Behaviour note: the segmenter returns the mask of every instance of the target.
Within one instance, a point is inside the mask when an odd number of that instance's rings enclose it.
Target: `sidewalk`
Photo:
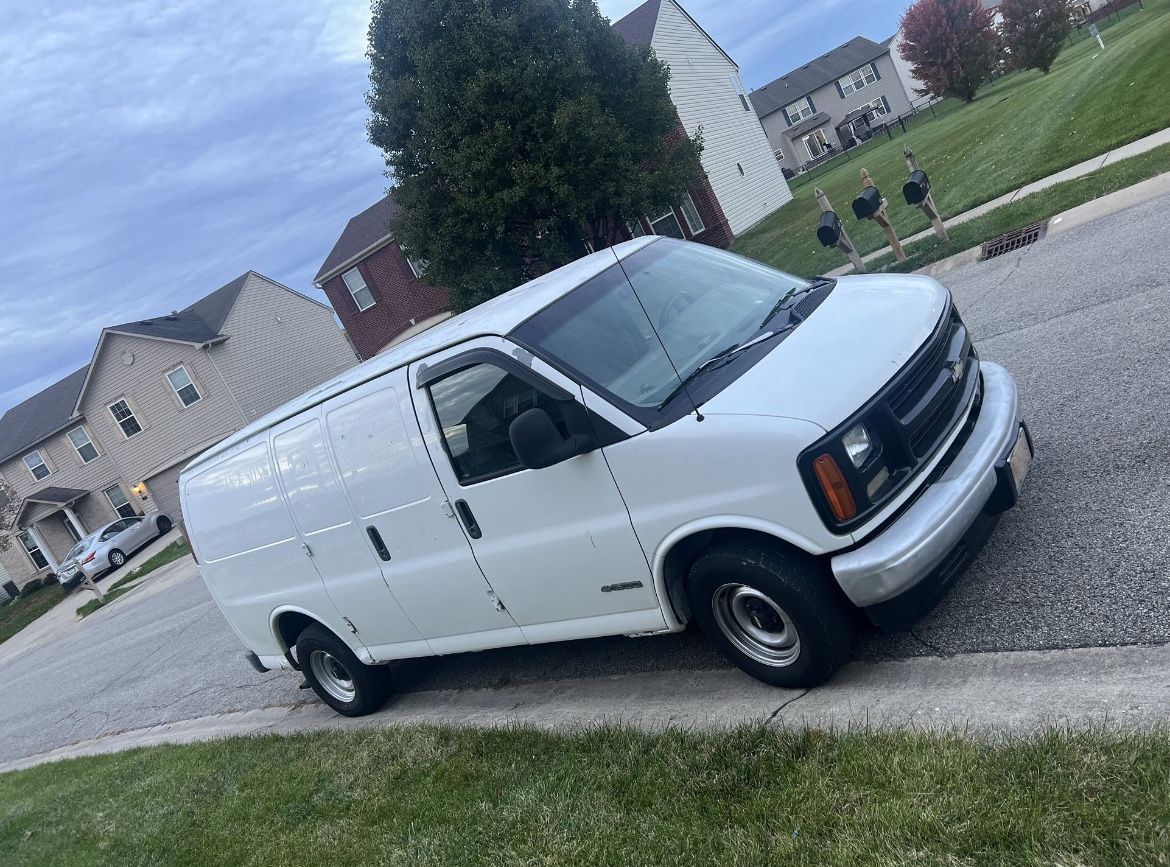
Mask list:
[[[242,735],[277,734],[421,724],[490,727],[525,725],[551,730],[619,723],[653,731],[671,727],[724,729],[747,723],[834,728],[861,726],[883,729],[961,730],[977,736],[1002,732],[1027,733],[1049,726],[1134,728],[1164,725],[1170,718],[1170,646],[1130,646],[1038,652],[991,653],[850,664],[828,685],[812,690],[785,690],[768,687],[735,670],[681,672],[671,671],[522,685],[507,688],[418,692],[393,697],[379,714],[355,719],[340,717],[310,694],[305,704],[218,715],[104,736],[0,765],[0,773],[60,759],[109,753],[158,744],[180,744]]]
[[[1060,183],[1081,177],[1124,159],[1138,155],[1170,142],[1170,127],[1082,162],[1052,175],[1021,187],[944,221],[948,228],[962,224],[1012,202]],[[932,236],[934,230],[928,229],[900,240],[904,246]],[[863,256],[861,261],[869,263],[891,252],[891,248],[887,246]],[[853,271],[852,265],[845,265],[828,273],[828,276],[843,276]]]

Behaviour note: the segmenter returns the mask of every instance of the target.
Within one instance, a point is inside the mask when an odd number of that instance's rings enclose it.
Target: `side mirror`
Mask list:
[[[564,437],[557,428],[548,412],[540,408],[531,408],[522,413],[513,420],[509,428],[509,439],[514,451],[524,467],[531,469],[542,469],[569,459],[587,450],[579,436]]]

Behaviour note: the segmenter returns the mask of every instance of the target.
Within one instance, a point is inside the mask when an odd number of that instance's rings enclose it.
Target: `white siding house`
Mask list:
[[[614,25],[631,44],[648,44],[671,71],[670,93],[684,129],[691,135],[701,128],[703,137],[702,165],[734,236],[742,233],[793,198],[742,83],[737,65],[675,0],[649,0]]]

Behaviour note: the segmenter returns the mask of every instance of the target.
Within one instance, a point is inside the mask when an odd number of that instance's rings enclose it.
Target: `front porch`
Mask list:
[[[23,549],[30,570],[25,580],[56,574],[71,549],[100,523],[90,518],[95,527],[89,527],[78,512],[86,511],[81,504],[91,493],[85,490],[50,487],[26,498],[14,524],[17,541]],[[17,577],[17,583],[24,583]]]

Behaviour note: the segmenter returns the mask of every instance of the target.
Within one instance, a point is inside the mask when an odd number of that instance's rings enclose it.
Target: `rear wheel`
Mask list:
[[[120,568],[126,561],[126,556],[120,549],[114,549],[108,553],[108,558],[111,568]]]
[[[853,636],[851,611],[825,568],[812,559],[788,554],[778,547],[748,543],[730,543],[713,546],[697,556],[688,573],[688,593],[692,612],[707,636],[731,662],[758,679],[772,685],[799,688],[817,686],[830,678],[848,658]]]
[[[376,711],[384,702],[390,691],[389,677],[384,667],[364,665],[344,642],[324,627],[314,624],[302,631],[296,642],[297,660],[306,679],[320,698],[335,710],[346,716],[362,716]]]

